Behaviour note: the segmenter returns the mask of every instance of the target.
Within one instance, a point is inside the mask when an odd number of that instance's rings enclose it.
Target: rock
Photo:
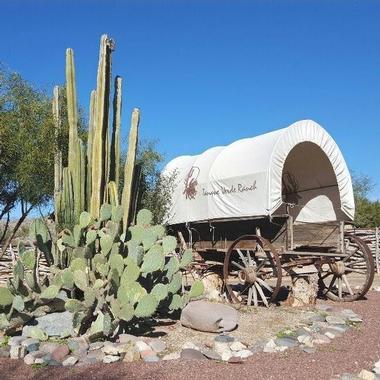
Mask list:
[[[380,292],[380,286],[376,286],[378,287],[374,287],[374,290],[378,292]]]
[[[212,350],[210,350],[206,349],[208,350],[203,350],[202,352],[206,358],[213,360],[221,361],[222,359],[221,355]]]
[[[91,352],[90,350],[84,359],[84,361],[91,363],[95,363],[103,361],[103,359],[105,355],[103,351],[101,350],[92,350]]]
[[[139,360],[141,356],[139,351],[134,345],[132,346],[131,346],[129,350],[125,352],[125,354],[123,358],[123,362],[131,362]]]
[[[358,375],[359,378],[365,380],[376,380],[376,375],[374,373],[364,369],[363,370],[362,369]]]
[[[316,352],[316,348],[305,345],[303,346],[301,346],[302,351],[306,352],[307,353],[311,354]]]
[[[325,322],[325,316],[324,316],[320,314],[314,314],[313,316],[308,319],[312,322]]]
[[[314,334],[312,338],[312,342],[315,344],[327,344],[331,342],[331,341],[326,335],[322,334]]]
[[[315,307],[316,309],[320,311],[327,312],[331,311],[334,309],[331,306],[323,304],[317,304]]]
[[[103,359],[103,363],[107,363],[106,364],[117,362],[120,361],[121,358],[119,356],[111,355],[105,355]]]
[[[47,364],[50,366],[62,366],[62,363],[61,362],[51,358],[48,361],[47,359]]]
[[[375,363],[375,367],[376,367],[380,368],[380,360]]]
[[[145,357],[142,359],[146,362],[156,362],[160,360],[158,356],[156,355],[150,355]]]
[[[181,355],[180,356],[180,352],[174,352],[169,354],[168,354],[163,357],[162,360],[174,360],[179,359]]]
[[[4,347],[0,347],[0,358],[8,358],[10,355],[10,346],[6,346]]]
[[[332,315],[328,315],[327,317],[326,315],[326,320],[329,324],[334,325],[343,325],[345,324],[345,320],[337,316]]]
[[[32,338],[28,338],[24,340],[23,340],[21,344],[23,346],[24,346],[29,353],[38,350],[40,345],[40,341],[37,339]]]
[[[143,351],[151,350],[151,348],[148,344],[143,341],[139,340],[140,341],[136,341],[135,344],[137,348],[140,352],[141,353]]]
[[[344,309],[340,311],[340,313],[343,317],[347,318],[354,317],[358,317],[358,315],[350,309]]]
[[[182,345],[182,349],[189,349],[200,350],[198,346],[191,342],[186,342]]]
[[[10,347],[10,358],[13,359],[23,359],[27,352],[25,347],[20,345],[16,346],[17,345],[13,345],[11,346]]]
[[[292,288],[287,300],[286,299],[286,304],[290,306],[297,307],[307,305],[314,305],[316,302],[318,287],[318,275],[314,273],[312,274],[307,273],[303,275],[301,274],[296,274],[292,275]]]
[[[285,337],[281,338],[277,338],[275,339],[275,343],[277,346],[290,348],[293,347],[297,346],[297,342],[298,343],[296,339],[291,337]]]
[[[148,356],[153,356],[157,354],[152,350],[149,348],[148,350],[144,350],[139,352],[141,356],[142,360],[143,359]]]
[[[55,342],[45,342],[41,344],[39,350],[43,352],[51,354],[52,352],[60,346],[60,344]]]
[[[222,334],[224,335],[219,335],[215,337],[214,341],[217,342],[226,343],[230,343],[234,342],[235,338],[231,336]]]
[[[266,341],[264,340],[260,340],[256,342],[248,348],[252,353],[262,352],[266,344]]]
[[[266,344],[264,347],[263,351],[267,353],[271,353],[276,351],[277,346],[274,341],[273,339],[270,339]]]
[[[63,366],[71,366],[75,365],[78,361],[79,359],[77,357],[73,356],[70,356],[66,358],[62,363]]]
[[[181,359],[190,360],[205,360],[206,358],[200,351],[192,349],[183,349],[180,355]]]
[[[32,353],[29,353],[25,355],[24,359],[24,363],[28,365],[30,365],[34,364],[35,360],[34,354],[33,356]]]
[[[238,352],[233,355],[235,355],[243,359],[247,358],[253,355],[253,353],[249,350],[242,350],[238,351]]]
[[[45,365],[49,365],[50,358],[51,360],[50,354],[46,354],[42,356],[40,356],[35,358],[34,364]]]
[[[232,352],[231,352],[229,343],[225,342],[214,341],[214,351],[220,355],[222,358],[224,353],[228,353],[230,356],[230,357],[232,356]]]
[[[208,332],[215,332],[230,331],[236,328],[238,321],[238,311],[231,307],[223,304],[212,303],[205,301],[195,301],[189,303],[182,311],[180,320],[182,325],[196,330]]]
[[[227,352],[227,350],[225,351],[221,354],[221,357],[222,361],[228,361],[234,356],[231,351],[228,350]]]
[[[17,346],[21,345],[22,342],[26,339],[28,339],[24,336],[14,336],[10,338],[9,337],[8,345],[13,346]]]
[[[376,374],[380,374],[380,367],[375,366],[374,370],[373,370]]]
[[[107,342],[105,342],[103,347],[100,349],[105,353],[106,357],[108,355],[119,355],[120,351],[117,343]]]
[[[297,337],[298,342],[307,346],[312,347],[313,345],[312,341],[312,337],[309,335],[301,335]]]
[[[361,318],[357,317],[349,317],[349,322],[356,323],[362,323],[363,321]]]
[[[230,344],[230,349],[233,351],[238,351],[245,350],[247,347],[243,344],[240,342],[237,341]]]
[[[97,342],[90,343],[88,350],[90,351],[99,349],[103,348],[104,344],[104,342],[99,341]]]
[[[118,342],[121,343],[135,342],[139,340],[139,338],[133,335],[129,334],[120,334],[118,338]]]
[[[68,339],[67,343],[70,350],[73,352],[80,350],[86,350],[89,348],[89,344],[85,338],[83,337],[76,337],[74,338]]]
[[[159,353],[166,350],[166,346],[165,342],[159,339],[156,339],[149,342],[150,347],[157,353]]]
[[[42,330],[49,336],[53,336],[66,337],[74,334],[73,323],[73,314],[67,311],[63,312],[58,312],[47,314],[43,316],[37,318],[27,323],[24,327],[22,331],[22,335],[29,336],[29,332],[32,326],[38,327]]]
[[[69,353],[70,352],[68,346],[65,344],[61,344],[55,349],[51,352],[52,361],[53,360],[58,361],[60,362],[66,358],[66,357]]]
[[[330,340],[331,338],[331,340],[335,338],[335,334],[331,333],[333,332],[327,331],[324,333]]]

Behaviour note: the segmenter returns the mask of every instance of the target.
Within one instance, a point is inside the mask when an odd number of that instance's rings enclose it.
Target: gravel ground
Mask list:
[[[375,362],[380,359],[380,293],[372,291],[368,295],[368,300],[341,305],[331,303],[336,307],[349,308],[363,317],[364,321],[359,327],[351,329],[341,337],[336,339],[329,345],[321,346],[315,354],[308,354],[295,349],[273,354],[260,353],[253,356],[247,361],[241,364],[227,364],[209,361],[186,361],[180,360],[151,363],[136,362],[131,364],[119,363],[105,365],[99,364],[88,366],[65,368],[50,368],[37,369],[27,366],[20,360],[0,359],[0,379],[56,379],[163,379],[182,380],[189,379],[193,380],[202,379],[278,379],[329,379],[344,372],[357,373],[363,368],[370,370]]]

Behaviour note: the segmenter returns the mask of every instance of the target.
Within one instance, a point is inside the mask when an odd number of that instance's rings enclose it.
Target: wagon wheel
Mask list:
[[[223,269],[224,284],[227,291],[227,296],[231,302],[245,304],[249,306],[253,303],[255,307],[260,303],[268,307],[270,302],[275,299],[280,289],[282,273],[280,259],[277,252],[266,239],[255,235],[244,235],[233,242],[226,253]]]
[[[335,301],[348,302],[360,299],[368,292],[372,284],[374,276],[374,261],[370,249],[364,241],[356,236],[352,235],[346,235],[345,238],[347,255],[343,258],[337,258],[321,264],[319,275],[320,285],[324,294],[330,299]]]

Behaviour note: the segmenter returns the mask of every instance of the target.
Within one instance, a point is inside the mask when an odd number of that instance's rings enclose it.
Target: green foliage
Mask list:
[[[123,326],[137,324],[141,318],[149,318],[158,313],[166,313],[176,310],[189,300],[202,294],[203,289],[202,284],[194,283],[185,302],[179,293],[182,287],[182,276],[179,265],[185,266],[191,259],[191,252],[184,252],[180,263],[176,256],[166,257],[164,252],[172,254],[176,246],[176,239],[165,235],[165,230],[150,225],[151,215],[145,209],[138,214],[139,226],[142,239],[137,241],[132,234],[127,234],[131,240],[124,241],[124,235],[111,219],[115,217],[106,205],[101,207],[102,222],[83,213],[79,218],[80,225],[76,225],[73,232],[66,230],[56,245],[60,244],[58,258],[50,268],[50,273],[38,287],[34,271],[30,273],[30,268],[34,268],[33,256],[21,246],[21,258],[14,267],[15,279],[9,282],[8,289],[0,289],[0,300],[7,313],[3,325],[7,324],[7,319],[14,311],[30,314],[39,306],[51,303],[65,292],[68,298],[65,302],[65,309],[73,313],[73,322],[77,333],[87,332],[91,339],[100,336],[110,336],[118,325]],[[71,244],[62,244],[69,238],[75,240],[75,248]],[[42,243],[47,244],[49,237],[40,235]],[[34,336],[42,334],[37,330],[33,331]],[[149,236],[149,244],[146,243],[146,236]]]
[[[352,176],[356,210],[355,217],[354,221],[356,226],[365,228],[369,228],[373,227],[380,226],[380,200],[369,200],[369,193],[373,190],[374,186],[373,182],[371,178],[365,175],[361,174],[358,175],[354,173]]]

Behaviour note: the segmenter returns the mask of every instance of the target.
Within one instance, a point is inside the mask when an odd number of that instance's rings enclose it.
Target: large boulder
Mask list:
[[[182,311],[180,320],[182,325],[197,330],[207,332],[216,332],[216,333],[234,330],[238,323],[238,311],[229,306],[205,301],[195,301],[188,304]]]
[[[23,328],[22,335],[29,336],[30,329],[33,327],[37,327],[42,330],[49,336],[67,337],[74,334],[73,323],[73,314],[67,311],[63,312],[57,312],[45,315],[37,318],[28,322],[28,324]]]

